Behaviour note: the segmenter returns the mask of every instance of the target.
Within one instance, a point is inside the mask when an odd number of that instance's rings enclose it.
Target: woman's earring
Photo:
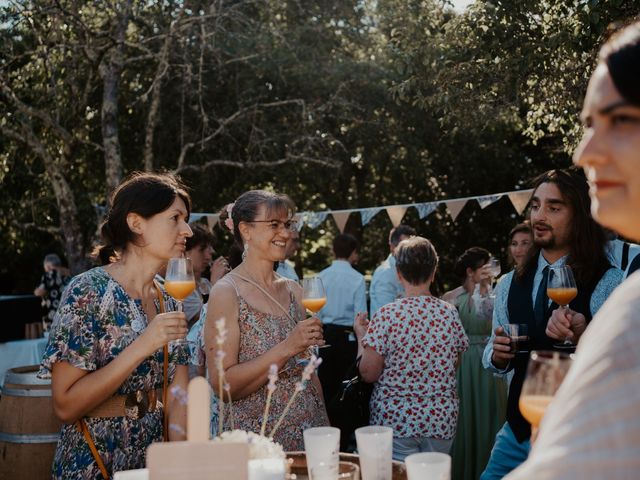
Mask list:
[[[244,244],[244,248],[242,254],[242,260],[244,261],[246,258],[248,251],[248,243],[245,242]]]

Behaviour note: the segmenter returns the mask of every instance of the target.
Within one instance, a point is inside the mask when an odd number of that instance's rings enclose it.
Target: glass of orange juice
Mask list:
[[[519,409],[525,419],[533,426],[538,427],[547,408],[561,384],[572,363],[572,355],[563,352],[551,351],[532,351],[529,360],[526,376],[519,399]]]
[[[578,292],[575,280],[570,266],[566,265],[562,266],[549,268],[547,288],[547,297],[559,305],[561,309],[566,308],[572,300],[576,297]],[[570,338],[566,338],[563,342],[555,345],[553,347],[570,349],[574,349],[575,345]]]
[[[302,303],[305,308],[315,314],[323,308],[327,301],[326,292],[321,278],[316,276],[317,277],[307,277],[302,280],[303,294]],[[317,354],[317,349],[329,347],[330,345],[319,346],[311,347],[313,353]]]
[[[183,311],[183,302],[195,289],[195,280],[193,272],[191,258],[177,257],[179,258],[171,258],[168,262],[164,285],[166,292],[175,299],[177,304],[177,311]],[[180,339],[172,342],[173,344],[184,345],[191,343],[185,339]]]

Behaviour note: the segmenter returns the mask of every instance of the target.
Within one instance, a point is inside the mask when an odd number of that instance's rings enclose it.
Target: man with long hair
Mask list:
[[[490,371],[504,373],[513,370],[514,376],[510,386],[507,407],[507,421],[497,435],[488,465],[481,476],[482,480],[502,478],[526,459],[529,451],[530,425],[520,414],[518,402],[528,362],[528,353],[511,353],[510,339],[504,334],[504,326],[510,323],[528,324],[531,350],[559,350],[557,335],[548,336],[549,328],[559,324],[571,326],[565,333],[573,343],[577,344],[588,323],[612,291],[622,281],[622,272],[609,264],[605,251],[606,238],[604,231],[591,217],[587,182],[581,172],[574,170],[550,170],[534,180],[534,190],[529,203],[529,218],[533,231],[534,243],[525,262],[513,272],[506,275],[497,288],[493,319],[493,335],[484,352],[483,366]],[[546,285],[549,268],[569,265],[574,273],[579,292],[566,309],[561,309],[546,297]]]

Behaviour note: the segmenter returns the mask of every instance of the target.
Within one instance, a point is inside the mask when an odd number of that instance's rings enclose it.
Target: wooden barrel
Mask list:
[[[54,416],[50,380],[41,380],[36,377],[39,366],[26,366],[11,369],[7,372],[0,399],[0,480],[16,479],[20,478],[42,480],[51,478],[51,467],[61,426],[61,422]]]

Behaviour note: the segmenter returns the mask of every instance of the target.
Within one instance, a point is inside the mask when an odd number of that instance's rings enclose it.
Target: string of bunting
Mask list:
[[[441,205],[445,205],[450,216],[454,222],[462,210],[470,201],[476,201],[482,210],[506,196],[508,197],[517,213],[521,215],[526,207],[532,193],[533,189],[527,189],[480,196],[476,196],[427,202],[349,209],[317,211],[303,211],[296,214],[299,230],[305,225],[312,229],[318,228],[331,215],[341,233],[343,231],[351,213],[360,213],[362,226],[366,225],[379,213],[384,209],[394,227],[399,225],[409,208],[415,208],[422,220],[435,211]],[[219,215],[212,213],[191,213],[190,221],[199,221],[205,217],[210,230],[217,224]]]

